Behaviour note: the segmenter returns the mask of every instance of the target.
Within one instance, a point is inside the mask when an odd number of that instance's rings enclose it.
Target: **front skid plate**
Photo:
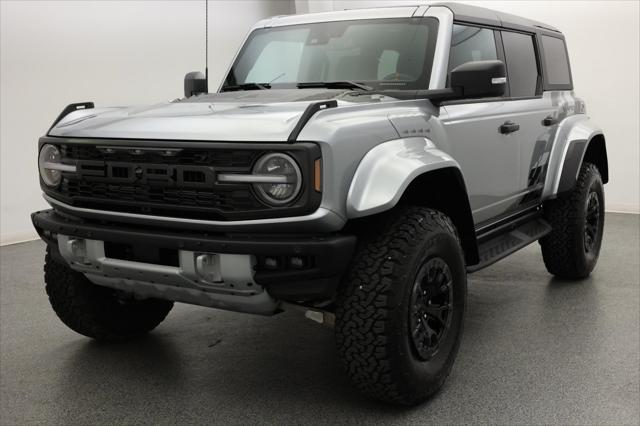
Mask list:
[[[95,274],[85,273],[86,277],[95,284],[130,292],[146,298],[156,298],[221,309],[233,311],[263,315],[272,315],[278,312],[278,303],[271,298],[266,291],[250,296],[241,296],[211,293],[195,289],[140,281],[122,278],[111,278]]]
[[[58,234],[58,248],[61,255],[72,269],[82,273],[95,284],[130,292],[145,298],[158,298],[235,311],[266,315],[271,315],[277,312],[279,303],[270,296],[267,291],[253,280],[255,259],[249,255],[215,254],[218,279],[214,281],[197,266],[197,259],[202,253],[179,250],[179,267],[154,264],[105,257],[104,241],[76,238]]]

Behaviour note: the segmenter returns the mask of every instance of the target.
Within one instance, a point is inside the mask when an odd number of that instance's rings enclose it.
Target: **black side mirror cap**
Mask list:
[[[458,66],[451,71],[449,80],[451,88],[457,88],[462,92],[460,97],[467,98],[498,97],[503,96],[506,90],[507,81],[506,76],[506,68],[504,62],[497,60],[484,60],[467,62]]]
[[[186,98],[199,94],[208,93],[208,82],[204,74],[201,72],[196,71],[187,73],[184,78],[184,94]]]

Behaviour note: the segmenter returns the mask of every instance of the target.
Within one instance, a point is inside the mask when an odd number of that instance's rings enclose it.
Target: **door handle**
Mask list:
[[[520,125],[512,122],[513,121],[508,121],[506,122],[500,126],[499,130],[501,134],[507,134],[515,132],[519,130],[520,129]]]
[[[545,117],[542,122],[542,125],[545,126],[551,126],[558,123],[558,119],[550,115],[550,116]]]

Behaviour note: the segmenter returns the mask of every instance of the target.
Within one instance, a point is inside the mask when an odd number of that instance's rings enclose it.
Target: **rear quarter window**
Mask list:
[[[545,65],[545,74],[546,80],[549,85],[557,86],[561,85],[571,87],[571,78],[569,65],[565,43],[563,39],[542,35],[541,40],[542,42],[543,54]]]

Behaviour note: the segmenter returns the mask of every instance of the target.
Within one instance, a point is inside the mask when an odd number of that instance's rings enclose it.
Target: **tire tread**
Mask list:
[[[44,270],[45,274],[45,288],[51,305],[59,319],[71,329],[83,335],[99,340],[117,340],[131,338],[144,334],[153,329],[163,321],[173,306],[173,302],[155,299],[149,299],[137,302],[134,309],[121,309],[112,303],[113,299],[113,290],[93,284],[82,274],[71,269],[66,265],[55,259],[47,248]]]
[[[574,279],[586,278],[590,273],[594,266],[586,267],[583,260],[578,253],[583,244],[582,239],[581,216],[583,212],[583,205],[591,183],[594,178],[601,180],[598,168],[593,164],[587,162],[582,165],[575,186],[572,191],[555,199],[545,202],[544,209],[545,218],[552,227],[552,231],[540,240],[544,264],[548,272],[561,278]]]

